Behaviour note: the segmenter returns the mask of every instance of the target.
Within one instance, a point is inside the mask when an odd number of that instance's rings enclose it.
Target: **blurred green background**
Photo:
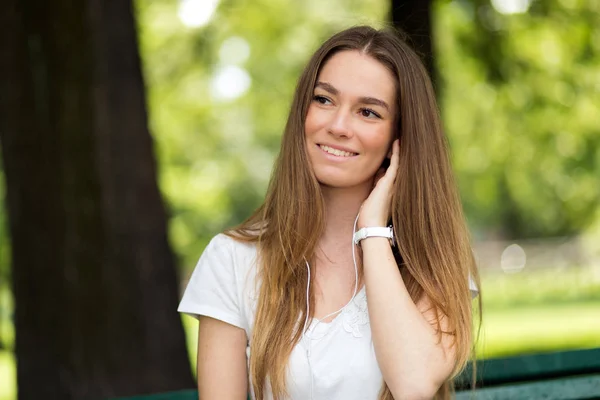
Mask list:
[[[600,2],[593,0],[437,0],[432,11],[433,41],[439,102],[452,151],[452,157],[482,276],[484,318],[478,348],[480,358],[600,346]],[[332,0],[328,1],[244,0],[137,0],[136,8],[151,124],[159,165],[159,182],[170,213],[170,239],[177,253],[182,277],[187,277],[211,236],[247,217],[262,201],[298,76],[309,56],[329,34],[356,24],[386,25],[390,10],[390,0]],[[0,400],[15,397],[10,257],[5,208],[0,209]],[[184,317],[192,362],[194,362],[196,321]],[[0,170],[0,199],[4,199],[4,181]]]

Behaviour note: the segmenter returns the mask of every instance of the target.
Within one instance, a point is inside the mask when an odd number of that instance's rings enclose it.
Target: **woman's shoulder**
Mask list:
[[[195,316],[203,315],[222,320],[232,325],[247,329],[248,321],[246,314],[247,303],[245,294],[248,284],[255,275],[254,261],[255,247],[252,243],[246,243],[223,233],[213,236],[202,253],[190,277],[178,309],[182,312]]]
[[[245,238],[235,234],[235,232],[223,232],[214,236],[206,247],[204,252],[216,252],[231,256],[237,263],[247,261],[249,262],[254,260],[256,255],[256,243]]]

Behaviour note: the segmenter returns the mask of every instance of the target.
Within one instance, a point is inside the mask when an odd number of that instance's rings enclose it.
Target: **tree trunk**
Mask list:
[[[174,257],[167,240],[165,211],[157,185],[152,140],[147,128],[144,91],[131,1],[119,0],[46,1],[42,0],[5,0],[0,3],[0,107],[0,141],[5,170],[12,253],[12,270],[15,310],[18,392],[21,399],[92,399],[164,391],[194,387],[180,320],[176,310],[178,295]]]
[[[431,0],[391,0],[391,21],[395,27],[400,29],[406,33],[409,37],[414,49],[420,54],[425,65],[429,72],[430,76],[434,79],[434,68],[432,52],[431,31]]]

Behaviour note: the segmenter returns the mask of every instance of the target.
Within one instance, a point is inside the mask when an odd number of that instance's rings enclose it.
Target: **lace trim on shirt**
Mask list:
[[[359,338],[363,337],[365,327],[369,325],[369,320],[365,287],[363,287],[341,313],[329,323],[323,324],[323,327],[327,327],[327,332],[336,324],[341,322],[345,331],[351,334],[354,338]],[[257,290],[250,288],[248,295],[252,308],[256,310],[258,295]]]
[[[368,325],[369,321],[367,305],[366,292],[363,287],[363,289],[359,291],[355,297],[342,312],[342,323],[345,331],[351,334],[356,338],[360,338],[363,337],[362,328]]]

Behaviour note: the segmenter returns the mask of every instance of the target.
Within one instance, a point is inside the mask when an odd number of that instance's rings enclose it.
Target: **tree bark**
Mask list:
[[[414,49],[420,54],[425,65],[431,77],[434,79],[435,73],[432,50],[432,44],[431,39],[432,35],[431,28],[431,0],[391,0],[391,21],[395,27],[400,29],[407,34]]]
[[[12,271],[15,306],[17,373],[19,399],[89,399],[149,393],[194,387],[181,324],[176,311],[178,293],[174,257],[167,240],[165,211],[157,185],[152,140],[147,127],[144,89],[131,1],[119,0],[83,0],[79,2],[34,0],[4,0],[0,5],[0,107],[0,141],[5,170],[12,253]]]

